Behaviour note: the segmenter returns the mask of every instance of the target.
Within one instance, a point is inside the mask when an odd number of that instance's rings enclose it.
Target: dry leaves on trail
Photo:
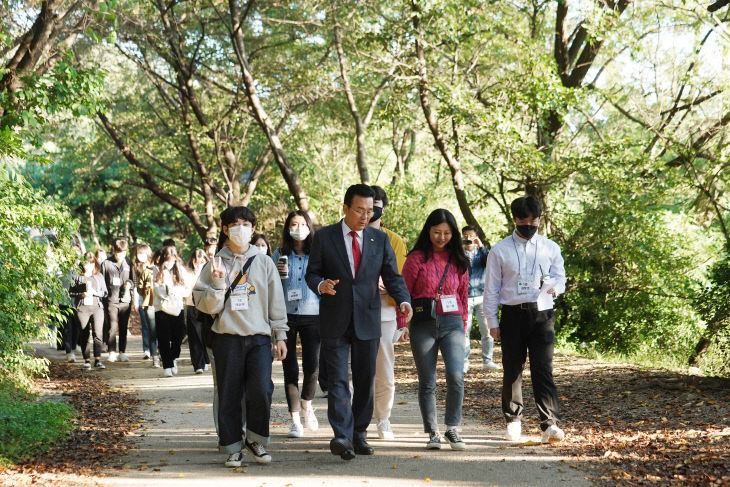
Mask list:
[[[140,426],[141,419],[137,411],[138,399],[132,394],[116,388],[111,390],[102,374],[83,370],[77,366],[63,363],[51,363],[48,378],[37,380],[39,389],[59,391],[70,397],[69,402],[79,414],[74,420],[74,429],[67,438],[48,450],[11,468],[0,470],[0,485],[27,485],[31,483],[38,486],[69,485],[69,480],[64,478],[64,474],[74,474],[73,484],[82,484],[84,479],[101,474],[103,469],[121,466],[126,450],[134,448],[126,434]]]
[[[587,471],[589,479],[600,485],[697,486],[716,485],[730,485],[730,380],[686,376],[662,370],[645,370],[631,365],[607,363],[572,356],[555,355],[554,374],[561,401],[563,426],[567,440],[554,446],[534,447],[556,449],[559,454],[573,458],[565,465]],[[476,341],[472,345],[471,367],[464,380],[464,414],[500,431],[505,427],[501,409],[501,371],[487,372],[481,370],[480,347]],[[417,391],[417,377],[408,345],[398,345],[396,349],[396,374],[399,390]],[[525,408],[523,430],[527,435],[539,435],[539,425],[527,363],[523,383],[523,397]],[[445,390],[443,364],[439,360],[439,400],[444,400]],[[498,345],[495,349],[495,362],[500,363]]]

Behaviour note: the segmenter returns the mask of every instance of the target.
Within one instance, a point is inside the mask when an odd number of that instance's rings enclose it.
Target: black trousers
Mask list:
[[[202,323],[200,317],[199,312],[195,306],[185,305],[185,317],[189,348],[192,365],[194,370],[204,369],[205,365],[210,363],[209,359],[203,339],[202,330]]]
[[[96,306],[80,306],[75,313],[81,330],[80,339],[80,343],[82,348],[83,358],[86,360],[90,359],[93,342],[93,357],[98,358],[101,356],[104,319],[104,312],[103,308]]]
[[[304,400],[312,400],[315,395],[318,377],[320,349],[319,320],[319,315],[288,315],[287,348],[287,355],[283,362],[285,389],[289,412],[297,412],[301,409],[300,398]],[[297,335],[299,335],[302,348],[302,356],[303,382],[300,397],[299,382],[299,367],[296,353]]]
[[[125,353],[126,351],[128,326],[131,309],[131,303],[113,303],[107,302],[105,308],[106,316],[109,325],[108,348],[108,352],[115,352],[117,347],[117,335],[119,335],[119,352]]]
[[[65,316],[62,327],[63,347],[66,353],[72,353],[80,342],[80,328],[75,313],[72,312]],[[64,311],[68,310],[70,311],[68,306],[63,305],[59,308]]]
[[[185,327],[183,311],[177,316],[170,315],[162,311],[155,311],[155,318],[157,330],[158,345],[158,349],[162,362],[163,368],[172,368],[174,365],[174,360],[179,358],[182,339]]]
[[[364,439],[367,435],[366,430],[373,416],[374,402],[374,380],[379,342],[378,338],[370,340],[360,340],[355,337],[350,325],[350,332],[339,338],[321,338],[321,350],[327,370],[328,406],[328,419],[336,437],[342,437],[350,439]],[[351,397],[349,386],[348,361],[350,354],[353,385],[354,390]]]
[[[274,387],[271,377],[272,366],[271,362],[271,337],[267,335],[255,335],[243,336],[216,333],[213,338],[212,349],[215,360],[215,367],[219,409],[218,416],[219,442],[229,454],[242,450],[244,437],[242,430],[242,401],[245,401],[246,421],[245,438],[251,442],[258,442],[266,446],[269,442],[269,431],[271,400]]]
[[[540,420],[540,426],[543,431],[558,421],[559,405],[557,390],[553,377],[554,331],[555,316],[553,310],[539,311],[535,308],[526,309],[510,306],[502,306],[500,326],[503,371],[502,408],[505,418],[509,422],[521,420],[523,412],[522,383],[522,374],[527,355],[529,352],[531,378],[533,385],[533,391]]]

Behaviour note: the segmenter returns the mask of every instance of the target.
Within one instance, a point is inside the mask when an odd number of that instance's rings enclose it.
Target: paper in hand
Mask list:
[[[541,286],[537,300],[537,307],[538,311],[542,311],[554,308],[553,307],[554,299],[552,295],[547,292],[551,289],[557,284],[557,279],[553,278],[546,278]]]

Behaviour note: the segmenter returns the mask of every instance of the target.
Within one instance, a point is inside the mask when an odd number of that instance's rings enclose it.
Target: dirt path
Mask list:
[[[262,466],[255,463],[249,454],[243,458],[249,463],[239,471],[223,467],[225,455],[218,452],[211,411],[212,381],[210,374],[195,375],[184,350],[179,375],[173,378],[163,378],[160,370],[141,360],[141,353],[130,352],[131,363],[109,364],[105,371],[92,371],[106,376],[113,390],[129,391],[139,395],[143,426],[131,434],[133,445],[120,468],[107,471],[108,476],[94,479],[108,487],[191,485],[218,485],[314,486],[371,485],[389,486],[410,485],[587,485],[584,472],[569,467],[568,459],[557,455],[556,449],[538,445],[518,447],[511,446],[501,438],[503,430],[487,428],[467,419],[463,427],[463,436],[468,445],[468,451],[458,452],[446,448],[436,452],[424,450],[426,437],[422,430],[416,397],[412,392],[397,394],[392,421],[397,440],[389,442],[374,439],[370,442],[376,449],[376,455],[345,462],[329,453],[328,444],[332,432],[326,421],[326,399],[318,397],[314,401],[321,427],[316,434],[306,433],[304,438],[293,440],[287,438],[286,410],[281,365],[276,363],[274,369],[275,388],[272,412],[272,465]],[[130,339],[129,350],[141,349],[138,337]],[[62,359],[61,353],[48,352],[55,359]],[[373,424],[370,436],[376,436]],[[539,440],[535,431],[532,441]]]

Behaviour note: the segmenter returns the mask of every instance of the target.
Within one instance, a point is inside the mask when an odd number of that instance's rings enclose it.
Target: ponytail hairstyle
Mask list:
[[[433,252],[433,246],[430,239],[430,228],[445,222],[451,227],[452,235],[451,240],[447,243],[446,248],[449,252],[451,261],[462,271],[467,271],[469,268],[469,260],[465,253],[461,241],[461,236],[455,219],[452,213],[445,209],[436,209],[428,216],[413,248],[409,254],[414,251],[419,250],[424,253],[424,257],[423,262],[427,262],[432,256]]]
[[[165,246],[159,253],[159,271],[155,281],[157,283],[163,283],[163,270],[164,272],[163,264],[172,257],[175,261],[174,266],[170,269],[174,286],[175,285],[184,285],[184,264],[179,257],[175,248],[171,246]]]
[[[223,247],[228,239],[227,235],[223,232],[223,226],[227,226],[239,220],[249,221],[254,228],[256,223],[256,218],[253,212],[249,208],[242,206],[232,206],[227,208],[220,213],[221,224],[221,228],[218,240],[218,246],[217,244],[216,255]]]

